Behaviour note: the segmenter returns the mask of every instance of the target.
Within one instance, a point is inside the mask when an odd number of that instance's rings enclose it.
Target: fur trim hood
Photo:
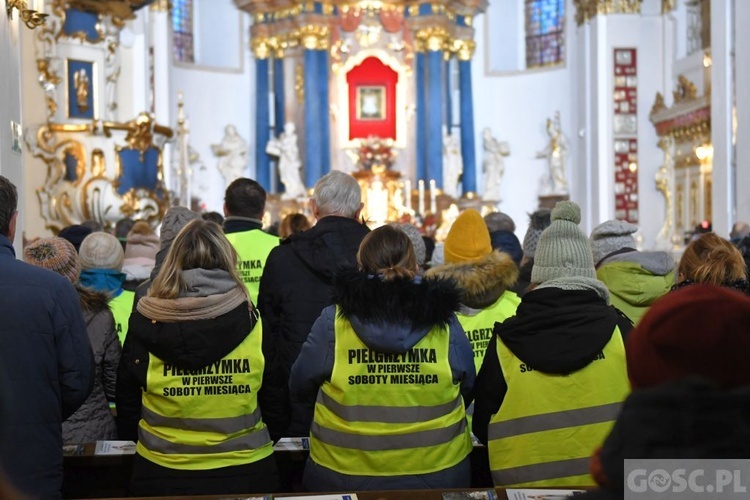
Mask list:
[[[98,313],[108,309],[109,296],[104,293],[81,287],[77,287],[77,290],[81,306],[84,311],[88,311],[92,313]]]
[[[340,275],[337,280],[334,295],[334,303],[340,307],[341,314],[349,320],[358,336],[372,349],[382,352],[404,352],[414,346],[436,325],[446,325],[451,321],[459,307],[459,292],[453,281],[441,279],[427,279],[383,281],[379,278],[359,272],[348,272]]]
[[[494,251],[478,261],[450,264],[444,264],[428,270],[424,276],[428,278],[445,278],[454,281],[460,289],[461,296],[460,300],[463,305],[473,309],[483,309],[495,303],[505,291],[511,288],[518,280],[518,268],[509,255],[498,251]]]

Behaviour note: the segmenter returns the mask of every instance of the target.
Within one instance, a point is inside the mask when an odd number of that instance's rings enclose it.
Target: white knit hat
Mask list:
[[[608,255],[624,248],[630,248],[635,249],[636,243],[633,234],[638,230],[638,226],[625,221],[615,220],[609,220],[595,227],[592,232],[590,238],[590,244],[593,256],[594,262],[598,263]]]
[[[121,244],[117,238],[110,234],[102,232],[94,232],[87,236],[81,244],[79,252],[82,270],[95,269],[109,269],[121,272],[124,258],[124,252]]]

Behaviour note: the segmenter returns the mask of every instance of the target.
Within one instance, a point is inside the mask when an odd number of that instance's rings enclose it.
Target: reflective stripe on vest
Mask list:
[[[330,380],[321,386],[315,408],[314,421],[311,428],[310,456],[316,463],[343,474],[383,476],[421,474],[436,472],[458,464],[471,452],[471,443],[459,384],[455,384],[448,359],[449,333],[446,327],[435,327],[408,352],[396,354],[380,353],[369,349],[356,334],[347,319],[337,313],[335,324],[335,352],[334,365]]]
[[[601,353],[583,369],[567,375],[552,375],[535,370],[513,354],[499,338],[496,351],[508,388],[500,410],[492,417],[488,430],[488,449],[493,480],[496,486],[585,486],[594,484],[588,470],[589,458],[609,432],[619,412],[620,406],[629,391],[623,341],[618,327]]]
[[[187,470],[205,470],[251,463],[263,459],[272,453],[272,443],[257,403],[257,392],[260,388],[264,367],[264,359],[261,351],[262,335],[262,323],[259,318],[251,333],[230,353],[222,359],[196,370],[181,369],[164,362],[150,353],[146,389],[142,397],[142,418],[139,424],[139,439],[136,451],[145,458],[164,467]]]
[[[268,256],[272,249],[279,245],[280,241],[278,237],[266,233],[259,229],[247,231],[231,233],[225,235],[228,240],[233,246],[238,254],[238,262],[237,267],[241,277],[247,288],[253,304],[257,304],[260,279]]]
[[[127,290],[123,290],[119,295],[111,299],[108,304],[111,312],[112,312],[115,323],[115,327],[121,345],[123,344],[128,330],[129,318],[132,312],[135,294],[134,292]]]
[[[477,373],[481,367],[489,341],[492,336],[494,328],[496,322],[502,322],[506,319],[515,315],[517,307],[520,303],[520,299],[516,293],[509,290],[501,295],[495,303],[473,315],[467,315],[458,313],[457,317],[471,343],[473,349],[475,369]]]

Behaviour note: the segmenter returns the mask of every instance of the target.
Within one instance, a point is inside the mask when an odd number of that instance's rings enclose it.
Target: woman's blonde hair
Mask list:
[[[148,296],[157,298],[172,299],[178,297],[187,287],[182,275],[182,271],[193,269],[220,269],[228,272],[239,288],[247,295],[247,290],[237,271],[238,254],[226,238],[221,228],[216,223],[199,219],[195,219],[185,225],[175,238],[161,267],[158,274],[148,292]]]
[[[711,284],[721,286],[730,286],[734,281],[746,279],[746,268],[744,260],[740,251],[728,241],[712,233],[707,233],[690,243],[685,250],[678,266],[678,280],[682,282],[687,280],[697,283]]]
[[[357,255],[357,261],[361,270],[374,275],[379,275],[383,280],[388,281],[396,279],[413,279],[417,273],[417,261],[413,246],[407,235],[402,231],[391,226],[382,226],[367,234],[361,243]]]

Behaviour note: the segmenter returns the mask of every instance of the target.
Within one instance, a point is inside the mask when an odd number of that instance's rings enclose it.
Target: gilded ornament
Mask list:
[[[579,26],[590,20],[598,15],[619,14],[636,14],[641,12],[641,6],[642,0],[573,0],[576,8],[576,21]]]
[[[676,0],[662,0],[662,14],[667,14],[674,10],[676,8],[675,1]]]
[[[305,98],[304,81],[304,72],[302,63],[298,63],[295,68],[295,92],[299,103],[303,103]]]
[[[172,9],[171,0],[155,0],[149,7],[151,11],[162,12],[168,12]]]
[[[253,39],[251,42],[251,49],[256,59],[267,59],[270,55],[270,47],[267,38],[262,38],[260,39]]]
[[[86,70],[82,68],[74,73],[74,82],[76,98],[76,104],[79,111],[83,113],[87,112],[89,107],[88,104],[90,84],[90,80]]]
[[[12,19],[13,8],[19,11],[21,21],[30,29],[34,29],[44,24],[48,15],[33,9],[29,9],[26,0],[7,0],[6,13],[8,18]]]
[[[696,100],[698,98],[696,85],[683,75],[679,75],[677,90],[673,91],[674,104]]]
[[[654,102],[651,109],[650,115],[653,115],[663,110],[667,109],[665,105],[663,95],[659,92],[657,92],[655,98]]]

